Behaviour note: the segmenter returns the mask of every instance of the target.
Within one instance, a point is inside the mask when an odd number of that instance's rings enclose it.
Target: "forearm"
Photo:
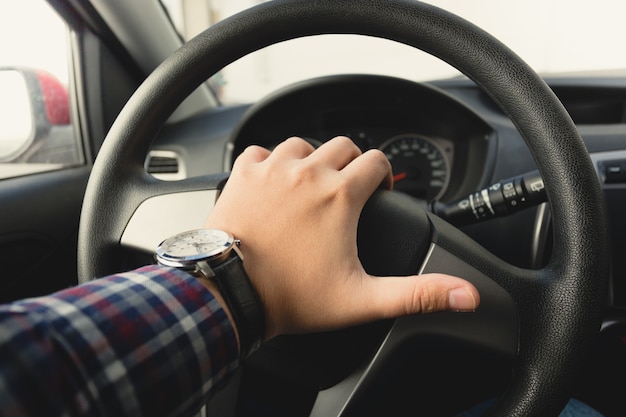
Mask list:
[[[109,415],[170,415],[197,408],[237,365],[238,350],[233,329],[224,311],[212,295],[196,280],[181,272],[151,267],[140,271],[102,279],[54,295],[5,306],[0,311],[1,381],[0,410],[25,411],[25,415],[52,415],[70,410],[70,414]]]

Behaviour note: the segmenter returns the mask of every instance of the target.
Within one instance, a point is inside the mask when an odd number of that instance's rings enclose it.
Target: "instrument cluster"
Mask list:
[[[304,137],[315,147],[340,134],[351,138],[363,152],[375,147],[385,153],[392,166],[395,190],[425,201],[449,201],[475,190],[489,166],[485,165],[489,147],[494,145],[492,128],[470,110],[441,91],[431,86],[388,77],[357,75],[327,77],[297,84],[268,97],[250,108],[232,135],[226,156],[227,168],[248,145],[255,144],[271,149],[281,141],[292,136]]]
[[[439,200],[447,190],[450,180],[453,163],[454,146],[451,141],[440,138],[435,138],[415,133],[407,133],[395,135],[379,143],[364,132],[360,131],[356,133],[346,133],[341,135],[349,137],[364,151],[373,148],[379,148],[391,163],[394,183],[394,190],[408,194],[418,199],[428,201]],[[316,148],[324,142],[308,137],[303,138]],[[270,149],[279,144],[275,143]]]

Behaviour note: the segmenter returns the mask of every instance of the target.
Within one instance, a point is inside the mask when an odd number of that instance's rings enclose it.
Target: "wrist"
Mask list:
[[[260,347],[265,335],[265,322],[264,311],[260,299],[249,278],[243,265],[243,256],[238,249],[239,241],[224,231],[213,229],[198,229],[181,233],[163,241],[158,247],[155,256],[158,263],[187,271],[197,278],[218,300],[226,312],[236,334],[241,358],[244,359]]]
[[[210,279],[215,285],[230,313],[231,318],[235,326],[238,337],[240,349],[240,358],[245,359],[260,347],[265,337],[266,332],[264,310],[259,297],[251,281],[244,268],[242,258],[236,247],[230,258],[219,266],[219,273],[216,267],[216,275]]]

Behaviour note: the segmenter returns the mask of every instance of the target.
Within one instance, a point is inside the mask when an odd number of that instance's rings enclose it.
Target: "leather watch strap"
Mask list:
[[[237,253],[233,250],[229,259],[213,268],[215,274],[213,278],[230,311],[238,331],[240,346],[240,359],[245,359],[260,347],[265,335],[265,322],[263,309],[258,295],[251,282]]]

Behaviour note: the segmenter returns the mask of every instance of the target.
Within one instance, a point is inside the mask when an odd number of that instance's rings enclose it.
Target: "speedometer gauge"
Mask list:
[[[415,134],[403,134],[392,138],[381,145],[380,149],[385,153],[392,166],[394,182],[394,189],[424,200],[429,201],[440,198],[446,190],[449,180],[450,170],[448,161],[443,151],[431,139]]]

